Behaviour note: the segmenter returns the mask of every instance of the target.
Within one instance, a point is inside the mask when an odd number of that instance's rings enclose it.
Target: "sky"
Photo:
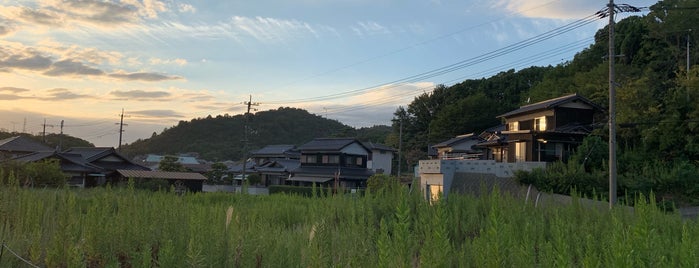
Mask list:
[[[273,0],[120,0],[58,0],[16,1],[0,0],[0,130],[41,134],[45,126],[47,133],[63,133],[85,139],[98,146],[118,147],[120,118],[124,110],[123,143],[148,138],[181,121],[226,114],[234,115],[246,112],[244,102],[252,100],[257,111],[294,106],[357,128],[390,124],[393,113],[400,106],[406,106],[418,95],[428,93],[438,84],[451,85],[467,79],[478,79],[511,69],[562,64],[593,42],[594,33],[609,21],[592,16],[604,8],[609,1],[571,0]],[[628,1],[622,3],[640,7],[651,6],[656,1]]]

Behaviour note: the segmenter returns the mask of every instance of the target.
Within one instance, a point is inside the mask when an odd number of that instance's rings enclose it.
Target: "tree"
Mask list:
[[[163,157],[163,158],[160,162],[158,168],[158,170],[163,171],[180,172],[184,172],[188,171],[186,167],[185,167],[180,163],[178,161],[178,157],[170,155],[167,155]]]
[[[220,162],[217,162],[211,165],[211,169],[206,175],[208,179],[208,183],[215,184],[222,184],[226,182],[230,182],[231,178],[231,174],[228,172],[228,168],[224,163]]]

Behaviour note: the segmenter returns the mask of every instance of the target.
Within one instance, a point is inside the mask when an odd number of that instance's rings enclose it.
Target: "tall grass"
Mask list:
[[[419,194],[400,189],[392,189],[379,193],[367,193],[362,196],[316,193],[311,197],[291,195],[254,196],[242,194],[202,193],[179,196],[164,192],[143,192],[132,188],[68,189],[25,189],[12,186],[0,189],[0,240],[24,258],[41,267],[365,267],[550,267],[573,266],[598,267],[696,267],[699,254],[699,225],[694,221],[684,221],[677,215],[664,213],[652,203],[638,203],[633,212],[627,209],[600,210],[588,208],[578,202],[562,207],[535,208],[522,202],[496,193],[478,198],[450,194],[449,200],[428,204]],[[21,260],[4,253],[0,261],[0,267],[23,267]]]

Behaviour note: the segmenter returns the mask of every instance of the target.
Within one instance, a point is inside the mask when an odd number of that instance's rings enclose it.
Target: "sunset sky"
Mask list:
[[[248,98],[260,103],[257,110],[296,107],[357,127],[388,124],[396,107],[410,103],[415,96],[429,91],[437,84],[450,85],[466,79],[487,77],[501,71],[567,62],[575,53],[592,44],[594,33],[608,22],[604,19],[593,20],[578,28],[516,50],[502,49],[587,17],[604,8],[608,1],[571,0],[489,1],[439,0],[259,0],[252,1],[168,0],[125,0],[121,1],[77,0],[0,1],[0,130],[40,134],[44,120],[50,125],[46,132],[58,133],[60,121],[64,120],[64,133],[85,139],[99,146],[117,146],[119,114],[125,110],[124,142],[148,137],[182,120],[224,114],[241,114]],[[623,3],[641,7],[652,5],[656,1],[628,1]]]

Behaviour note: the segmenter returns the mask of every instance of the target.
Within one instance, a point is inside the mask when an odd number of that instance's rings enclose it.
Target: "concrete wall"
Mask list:
[[[535,168],[545,168],[546,162],[529,162],[507,163],[497,162],[493,160],[420,160],[418,170],[420,174],[420,184],[422,192],[426,192],[426,184],[439,184],[443,185],[443,196],[446,198],[451,191],[453,181],[456,173],[486,174],[491,175],[497,178],[510,178],[514,176],[514,172],[518,170],[532,171]],[[436,180],[437,176],[431,176],[434,174],[441,174],[441,183]]]

